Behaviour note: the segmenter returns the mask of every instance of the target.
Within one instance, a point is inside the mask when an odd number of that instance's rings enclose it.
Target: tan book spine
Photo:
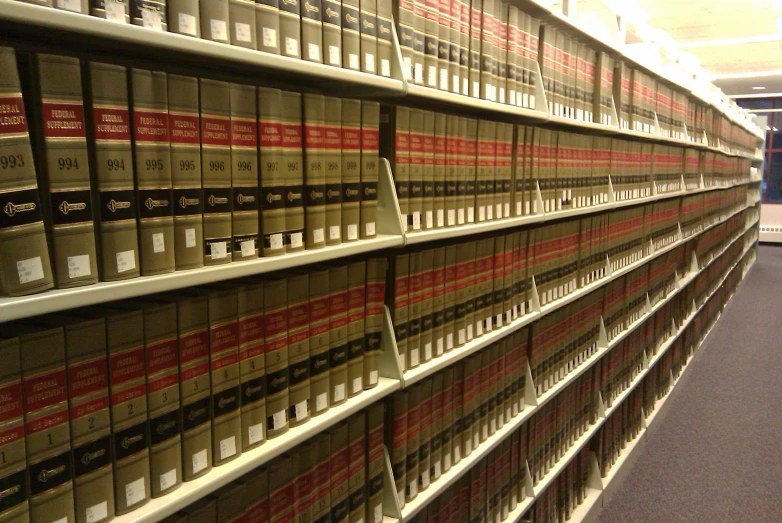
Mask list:
[[[303,94],[304,118],[305,182],[304,198],[305,226],[305,244],[307,249],[320,248],[326,246],[326,213],[325,209],[326,201],[326,172],[324,167],[325,159],[325,97],[317,94]]]
[[[258,236],[259,232],[259,196],[258,185],[259,181],[258,160],[258,130],[256,96],[256,87],[230,83],[231,134],[231,174],[232,196],[232,240],[233,260],[238,261],[258,258],[259,250]]]
[[[394,121],[393,131],[394,135],[393,150],[393,161],[392,168],[396,192],[400,207],[403,229],[407,231],[410,218],[410,174],[411,170],[410,159],[410,108],[395,106],[393,115]]]
[[[266,423],[267,435],[269,439],[276,437],[286,432],[289,427],[288,415],[289,403],[289,347],[287,312],[288,299],[287,294],[287,282],[285,278],[264,280],[265,365],[266,369],[266,409],[267,419]],[[272,506],[276,502],[272,498]]]
[[[342,148],[342,100],[334,97],[325,97],[323,152],[325,175],[325,223],[326,245],[339,245],[342,241],[342,227],[343,202],[342,179],[343,175]]]
[[[475,220],[475,207],[477,204],[477,184],[478,178],[477,171],[478,149],[478,121],[473,119],[461,119],[460,126],[460,138],[464,147],[461,149],[468,152],[462,155],[463,166],[460,161],[460,173],[464,187],[464,204],[462,207],[464,215],[463,221],[457,212],[457,219],[460,224],[465,223],[473,223]],[[463,127],[461,122],[465,122]]]
[[[281,54],[295,58],[301,58],[301,8],[299,0],[289,0],[288,2],[279,2],[279,23]]]
[[[310,443],[313,449],[312,470],[313,478],[312,482],[311,509],[312,521],[328,521],[330,510],[330,435],[328,431],[323,431],[312,438]]]
[[[295,426],[309,420],[311,408],[310,373],[310,321],[309,308],[310,290],[308,273],[289,275],[287,292],[288,294],[287,313],[289,346],[288,350],[289,384],[288,418],[291,426]]]
[[[446,161],[445,184],[445,204],[446,226],[450,227],[457,225],[457,218],[459,177],[460,144],[459,137],[459,117],[454,115],[446,115]]]
[[[329,271],[327,267],[309,273],[309,281],[310,295],[309,300],[310,336],[310,388],[312,401],[310,405],[311,415],[316,416],[327,411],[329,406],[330,384],[329,370],[330,364],[329,351],[330,317],[329,300],[330,294]]]
[[[256,23],[255,2],[251,0],[229,0],[230,40],[230,44],[256,50],[258,47]]]
[[[365,479],[366,485],[366,520],[371,523],[380,523],[383,518],[382,508],[383,488],[383,478],[385,466],[384,451],[384,413],[383,404],[379,402],[370,406],[366,412],[366,475]]]
[[[413,63],[411,80],[416,84],[421,85],[426,85],[426,81],[425,52],[426,22],[425,18],[426,14],[425,0],[412,0],[413,20],[413,42],[412,40],[413,50],[412,59]]]
[[[329,406],[336,406],[346,401],[348,394],[348,342],[347,338],[348,326],[348,268],[344,265],[329,268],[329,379],[330,383]]]
[[[452,405],[453,403],[451,442],[452,452],[452,464],[454,465],[460,462],[462,455],[462,436],[464,431],[463,426],[466,420],[464,418],[464,376],[465,362],[458,362],[453,368],[453,384]]]
[[[101,18],[107,18],[118,22],[127,24],[130,22],[129,11],[129,1],[125,0],[120,0],[115,3],[109,13],[106,12],[105,0],[94,0],[90,2],[89,11],[90,15]],[[52,2],[49,0],[36,0],[34,3],[47,6],[52,7]]]
[[[279,0],[262,0],[255,3],[256,28],[257,32],[256,38],[258,50],[275,54],[281,54],[280,23]]]
[[[313,485],[314,473],[312,469],[314,463],[313,456],[315,448],[310,443],[305,443],[296,447],[296,451],[293,453],[291,463],[294,475],[292,492],[293,496],[292,498],[293,504],[291,514],[293,523],[301,523],[313,521],[312,514],[314,491],[314,483]]]
[[[420,274],[420,285],[421,289],[420,298],[420,319],[420,345],[422,362],[428,362],[434,357],[436,349],[434,335],[433,310],[433,288],[434,252],[431,248],[420,252],[421,261]]]
[[[285,183],[285,244],[287,252],[293,252],[305,250],[305,208],[306,203],[305,186],[306,168],[303,141],[302,99],[301,94],[287,91],[282,91],[282,167]]]
[[[230,98],[229,83],[204,79],[200,79],[202,179],[204,200],[204,216],[203,220],[204,230],[204,265],[213,265],[231,262],[233,258],[231,216],[233,205],[231,186],[231,143]]]
[[[18,521],[22,523],[29,521],[29,490],[26,465],[26,450],[19,344],[19,338],[14,335],[0,340],[0,364],[0,412],[0,428],[7,436],[0,447],[0,452],[4,452],[7,459],[0,469],[0,477],[12,494],[7,497],[7,501],[0,515],[4,521]],[[110,496],[112,504],[114,496]]]
[[[367,421],[367,414],[363,411],[348,419],[348,466],[349,518],[350,523],[363,523],[366,512],[367,476],[367,466],[368,434],[366,429]]]
[[[411,109],[410,114],[409,153],[410,161],[409,204],[409,210],[407,224],[408,231],[419,231],[422,227],[423,195],[424,167],[425,156],[424,133],[424,111],[416,109]]]
[[[0,103],[6,108],[4,117],[0,122],[0,164],[5,174],[0,185],[3,197],[0,203],[6,211],[0,224],[0,293],[7,296],[17,296],[53,288],[54,282],[43,219],[44,214],[36,176],[35,165],[15,53],[11,48],[0,47],[0,63],[5,73],[0,80]]]
[[[245,514],[246,521],[268,521],[270,511],[269,488],[268,471],[266,466],[261,468],[257,468],[244,476],[247,492],[253,492],[252,499],[248,502]]]
[[[395,485],[391,486],[397,496],[400,506],[404,506],[405,496],[407,461],[407,435],[408,431],[407,416],[409,404],[409,391],[397,391],[385,401],[384,435],[385,445],[387,446]]]
[[[429,111],[424,111],[423,134],[423,175],[421,187],[422,187],[421,228],[426,230],[433,229],[435,225],[435,173],[435,114]]]
[[[342,56],[341,61],[342,67],[357,70],[361,70],[361,35],[360,0],[342,0]]]
[[[481,52],[483,15],[483,0],[473,0],[468,3],[469,25],[469,95],[476,98],[481,98],[481,73],[483,61]]]
[[[85,81],[89,91],[87,117],[87,124],[90,131],[90,153],[98,188],[97,198],[100,263],[102,278],[107,281],[137,277],[140,273],[140,261],[138,255],[138,243],[137,210],[133,179],[133,162],[131,141],[126,69],[120,66],[91,62],[84,67]]]
[[[431,290],[431,305],[432,343],[434,356],[439,357],[445,352],[446,345],[445,328],[445,318],[446,308],[445,304],[446,288],[445,264],[446,256],[446,247],[433,248],[432,257]]]
[[[323,54],[323,63],[338,67],[342,67],[342,27],[343,23],[342,16],[343,14],[341,0],[322,0],[322,10]]]
[[[182,445],[183,481],[189,481],[205,474],[210,470],[212,462],[211,449],[212,435],[209,410],[211,384],[209,366],[209,340],[208,301],[205,295],[177,297],[177,322],[178,330],[180,399],[182,411]]]
[[[247,502],[249,497],[246,491],[246,486],[244,482],[237,481],[228,484],[214,492],[212,496],[216,498],[216,521],[219,523],[239,523],[244,520]]]
[[[456,320],[457,300],[457,289],[458,285],[457,274],[457,250],[455,245],[446,246],[445,259],[445,278],[444,285],[445,289],[444,300],[443,335],[445,340],[444,352],[449,352],[456,346],[457,336]]]
[[[224,43],[230,43],[230,19],[229,0],[199,0],[201,33],[201,38]]]
[[[284,454],[271,461],[268,468],[269,486],[269,500],[270,502],[269,523],[282,523],[291,521],[294,501],[293,496],[293,481],[294,477],[290,454]]]
[[[421,382],[420,395],[420,427],[418,453],[418,491],[424,491],[429,487],[431,480],[430,466],[431,448],[432,426],[432,380],[428,379]]]
[[[347,335],[348,369],[347,379],[348,397],[352,397],[362,392],[364,387],[363,379],[364,373],[365,341],[365,312],[367,275],[367,264],[364,260],[348,264],[347,269]]]
[[[361,185],[361,102],[358,100],[342,99],[341,130],[342,147],[341,152],[341,195],[342,201],[341,206],[342,242],[359,240]]]
[[[167,31],[167,26],[166,5],[165,0],[130,0],[130,5],[131,21],[134,25],[138,25],[156,30]]]
[[[240,286],[237,291],[238,332],[239,346],[239,365],[241,408],[241,422],[242,430],[241,443],[243,452],[258,446],[266,440],[266,386],[264,346],[265,338],[264,295],[262,281],[248,281]]]
[[[433,226],[437,228],[445,227],[446,205],[447,161],[447,115],[437,112],[434,116],[435,120],[434,127],[434,157],[433,180]]]
[[[428,87],[437,89],[439,85],[438,78],[439,21],[439,17],[437,12],[438,0],[421,0],[422,15],[424,19],[423,26],[424,48],[424,78],[422,83]]]
[[[366,263],[366,274],[364,334],[363,385],[364,389],[372,388],[378,384],[378,369],[381,346],[381,342],[384,313],[384,301],[388,263],[386,258],[369,258]]]
[[[394,18],[397,23],[397,29],[402,58],[402,67],[403,73],[408,80],[412,81],[414,78],[413,52],[415,30],[414,27],[414,4],[413,0],[400,0],[394,3]]]
[[[376,227],[378,202],[379,154],[379,134],[380,112],[379,103],[362,101],[361,150],[361,212],[359,233],[362,240],[376,237]]]
[[[360,0],[360,30],[361,70],[368,73],[376,74],[378,61],[378,4],[377,0]]]
[[[261,201],[260,216],[260,230],[262,241],[263,256],[281,255],[286,249],[286,223],[287,215],[286,164],[290,164],[284,156],[285,148],[286,129],[282,117],[283,94],[281,90],[259,87],[258,92],[258,114],[260,169],[260,197]],[[298,121],[298,133],[292,133],[294,138],[298,136],[299,151],[300,155],[300,134],[301,122]],[[295,131],[294,122],[291,122],[293,132]]]
[[[410,502],[417,496],[418,492],[419,462],[419,450],[421,426],[421,391],[422,383],[420,382],[413,385],[408,392],[407,431],[405,485],[405,501]]]
[[[433,7],[435,16],[437,17],[437,34],[438,38],[437,61],[438,87],[442,90],[449,91],[452,75],[450,60],[451,46],[450,0],[436,0]],[[458,70],[454,69],[454,72]]]
[[[444,370],[442,374],[442,384],[441,401],[442,405],[441,420],[440,446],[441,462],[441,473],[444,474],[450,470],[453,462],[453,443],[454,421],[455,404],[454,391],[454,368],[450,367]]]
[[[201,141],[201,126],[199,115],[198,79],[191,77],[168,75],[169,122],[169,132],[171,144],[171,170],[173,189],[174,241],[175,263],[178,270],[202,267],[205,262],[200,248],[203,243],[203,213],[204,205],[201,179],[202,175],[200,147]]]
[[[70,465],[71,455],[71,437],[69,426],[68,392],[64,332],[62,326],[52,327],[14,327],[14,333],[18,333],[21,362],[26,448],[30,495],[30,521],[43,521],[50,517],[74,519],[73,471]]]
[[[393,30],[392,3],[380,1],[377,5],[377,70],[378,74],[387,77],[391,77],[391,66],[393,51]]]
[[[170,32],[201,38],[200,15],[199,3],[190,0],[167,0],[168,28]],[[100,12],[94,6],[90,13],[94,16],[106,17],[105,10],[105,0],[98,0],[93,3],[101,3]],[[122,10],[123,2],[117,2],[111,6],[116,10],[118,4]],[[116,16],[113,11],[111,15]]]
[[[324,63],[323,50],[323,38],[322,21],[323,17],[321,0],[303,0],[301,10],[301,44],[302,58],[308,61],[320,63]]]
[[[422,284],[422,270],[421,251],[410,253],[409,275],[408,320],[407,360],[405,366],[406,370],[420,366],[422,348],[421,343],[422,297],[423,293]]]
[[[330,478],[330,522],[345,523],[349,520],[349,452],[348,423],[343,422],[330,429],[330,456],[329,460]]]

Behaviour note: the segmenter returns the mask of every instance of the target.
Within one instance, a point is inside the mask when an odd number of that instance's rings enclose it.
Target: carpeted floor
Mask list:
[[[665,405],[648,442],[644,444],[629,472],[599,516],[599,523],[632,522],[782,522],[782,247],[761,246],[757,261],[701,349],[693,359]]]

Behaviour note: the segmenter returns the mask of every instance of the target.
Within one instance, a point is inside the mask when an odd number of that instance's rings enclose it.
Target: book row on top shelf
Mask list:
[[[721,147],[728,151],[754,153],[758,131],[749,132],[689,91],[649,72],[617,50],[581,33],[567,21],[541,22],[526,12],[531,5],[518,8],[501,0],[454,0],[449,2],[352,0],[323,0],[250,2],[246,0],[182,0],[149,3],[133,0],[111,0],[90,5],[84,0],[41,0],[28,3],[58,8],[53,10],[4,0],[1,21],[9,22],[9,34],[36,40],[36,30],[46,26],[81,36],[98,36],[98,41],[65,39],[66,48],[116,52],[133,59],[137,55],[117,44],[128,41],[151,50],[160,47],[168,52],[150,59],[176,62],[179,54],[195,65],[199,56],[208,57],[218,69],[239,72],[248,65],[318,88],[350,94],[387,97],[402,96],[518,116],[528,121],[574,122],[581,127],[608,130],[630,129],[647,136]],[[93,19],[75,15],[90,13]]]

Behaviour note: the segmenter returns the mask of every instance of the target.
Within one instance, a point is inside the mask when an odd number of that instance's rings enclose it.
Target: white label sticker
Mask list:
[[[211,259],[221,259],[226,257],[227,255],[226,242],[216,242],[210,244]]]
[[[427,80],[427,84],[431,87],[437,87],[437,70],[436,66],[429,66],[428,71]]]
[[[432,359],[432,343],[430,342],[425,344],[424,353],[424,359],[428,361]]]
[[[165,252],[165,248],[164,235],[163,233],[155,233],[152,235],[153,251],[155,253],[160,253]]]
[[[465,209],[461,208],[457,210],[457,220],[459,225],[464,224],[465,220],[465,215],[464,210]]]
[[[391,75],[390,68],[390,61],[387,59],[381,59],[381,75],[387,77]]]
[[[496,314],[495,322],[497,326],[501,326],[502,324],[502,314],[498,314],[497,316]]]
[[[285,409],[277,412],[272,415],[272,426],[269,430],[277,430],[285,427],[287,421]]]
[[[374,73],[376,69],[375,68],[375,57],[373,54],[369,53],[365,53],[365,64],[367,71],[372,72]]]
[[[57,0],[57,7],[60,9],[76,12],[81,12],[81,0]]]
[[[316,61],[321,61],[320,50],[320,46],[316,44],[312,43],[308,43],[308,59]]]
[[[443,338],[439,338],[437,341],[436,348],[436,352],[437,356],[439,356],[443,354],[444,350],[444,342]]]
[[[424,77],[423,68],[423,64],[421,63],[418,63],[414,64],[414,81],[419,84],[423,83],[423,75]]]
[[[473,82],[472,96],[475,97],[479,97],[480,95],[480,83],[478,82]]]
[[[358,54],[349,54],[348,58],[349,58],[348,64],[350,69],[359,69],[359,58]]]
[[[472,223],[476,220],[475,219],[474,207],[468,207],[467,210],[467,219],[468,223]]]
[[[455,210],[448,210],[448,226],[452,226],[456,224],[456,215]]]
[[[424,471],[423,471],[421,475],[421,478],[422,488],[425,489],[430,485],[430,473],[428,469]]]
[[[447,90],[448,88],[448,70],[446,69],[440,69],[439,74],[440,72],[440,89],[443,90]]]
[[[378,371],[376,370],[372,370],[374,371],[370,371],[369,382],[372,385],[376,384],[378,380]]]
[[[426,224],[426,228],[430,229],[434,227],[433,216],[433,212],[431,211],[426,211],[425,216]]]
[[[437,479],[441,474],[441,464],[438,460],[434,465],[434,475]]]
[[[333,399],[334,403],[339,402],[345,399],[345,384],[338,384],[334,386]]]
[[[366,231],[366,236],[375,236],[376,232],[375,231],[375,222],[368,222],[365,227]]]
[[[126,484],[125,488],[126,500],[126,506],[130,507],[142,501],[146,498],[144,476],[130,483]]]
[[[451,457],[450,453],[446,453],[444,457],[444,468],[446,469],[450,469],[451,467]]]
[[[88,276],[91,274],[89,258],[89,255],[70,256],[67,261],[69,278],[76,278],[84,276]]]
[[[414,480],[414,481],[408,484],[408,493],[409,497],[413,498],[413,497],[417,496],[417,480]]]
[[[196,247],[196,233],[194,228],[189,228],[185,230],[186,248],[192,248]]]
[[[277,33],[276,29],[267,27],[263,27],[262,30],[262,34],[263,46],[266,47],[277,48],[278,44]]]
[[[248,437],[250,445],[263,441],[264,439],[263,423],[259,423],[248,427]]]
[[[461,458],[461,453],[460,446],[456,445],[458,446],[454,447],[454,460],[455,462],[459,462]]]
[[[416,231],[421,229],[421,214],[418,210],[412,213],[413,230],[417,230]]]
[[[363,390],[363,381],[361,377],[358,377],[353,379],[351,392],[352,394],[356,394]]]
[[[305,420],[309,417],[308,406],[308,400],[305,400],[295,404],[295,411],[296,421],[301,421]]]
[[[228,458],[236,454],[236,440],[235,436],[231,436],[220,441],[219,445],[220,451],[220,459],[223,460]],[[275,423],[276,421],[276,414],[275,416]]]
[[[320,412],[328,407],[328,401],[326,393],[322,393],[318,395],[317,394],[316,399],[315,412]]]
[[[340,56],[341,58],[340,50],[338,46],[330,45],[329,48],[329,64],[334,65],[340,65]]]
[[[478,321],[476,324],[476,336],[482,336],[483,334],[483,323],[482,321]]]
[[[285,51],[287,55],[294,56],[298,57],[299,53],[298,48],[298,41],[294,38],[289,37],[285,37]]]
[[[356,224],[351,224],[347,226],[347,234],[348,240],[354,240],[358,239],[358,225]]]
[[[502,217],[502,208],[503,208],[502,204],[496,204],[496,208],[495,212],[496,216],[496,219],[501,219]]]
[[[437,212],[437,227],[444,227],[445,223],[444,222],[444,210],[442,209],[438,209]]]
[[[410,356],[411,368],[419,365],[420,360],[419,359],[419,349],[415,348],[417,349],[412,349],[410,352]]]
[[[329,239],[331,240],[335,240],[340,239],[340,231],[341,227],[339,226],[330,226],[329,229]]]
[[[196,474],[207,467],[207,449],[202,449],[202,450],[192,455],[193,474]]]
[[[86,523],[96,523],[106,518],[107,516],[107,501],[104,501],[86,508]]]
[[[473,339],[473,325],[471,324],[470,323],[467,327],[467,339],[469,340]]]
[[[214,40],[227,41],[228,37],[227,32],[227,25],[225,20],[210,19],[210,23],[211,39]]]
[[[486,210],[485,206],[480,206],[479,209],[479,221],[484,221],[486,218]]]
[[[448,333],[446,337],[446,350],[452,350],[454,346],[453,333]]]
[[[459,329],[458,334],[459,344],[461,345],[465,343],[466,343],[466,334],[465,329]]]
[[[251,256],[255,254],[255,240],[247,240],[240,243],[241,250],[241,256],[246,257]]]
[[[323,228],[313,229],[313,242],[316,243],[320,243],[324,241],[324,230]]]
[[[118,23],[127,23],[126,16],[126,7],[124,3],[116,0],[105,0],[104,5],[107,20]],[[195,29],[194,16],[193,19],[193,32],[188,34],[196,35]],[[180,31],[185,32],[182,28],[181,14],[180,17]]]
[[[165,473],[160,476],[160,488],[162,492],[173,486],[176,485],[177,479],[176,469],[173,469]]]
[[[382,504],[379,504],[374,507],[374,523],[380,523],[383,521]]]
[[[240,42],[252,42],[251,29],[251,25],[244,23],[236,22],[235,25],[236,39]]]
[[[126,271],[136,269],[135,254],[135,250],[129,250],[116,253],[117,267],[118,274]]]
[[[467,78],[463,78],[462,81],[462,92],[461,94],[465,95],[465,96],[469,94],[468,91],[469,82]]]
[[[279,233],[270,235],[269,239],[270,243],[270,249],[275,250],[283,248],[283,237],[281,233]]]
[[[489,220],[492,220],[493,218],[493,209],[492,205],[488,205],[487,208],[487,212],[486,210],[487,216],[485,217]]]

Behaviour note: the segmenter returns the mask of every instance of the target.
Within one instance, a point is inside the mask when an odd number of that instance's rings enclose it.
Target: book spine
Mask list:
[[[287,432],[289,425],[288,414],[289,402],[289,337],[287,311],[288,300],[287,295],[287,283],[285,279],[265,280],[264,287],[264,305],[266,388],[267,393],[266,404],[267,421],[266,419],[267,437],[271,439]]]
[[[99,212],[98,221],[101,278],[108,281],[137,277],[140,273],[140,262],[138,256],[137,210],[133,180],[133,167],[126,71],[123,67],[91,62],[85,68],[85,83],[90,91],[87,115],[87,123],[90,134],[90,159],[96,173],[98,189],[97,200]]]
[[[171,144],[171,168],[173,191],[174,236],[173,240],[176,266],[178,270],[202,267],[205,262],[200,247],[203,243],[203,201],[200,145],[201,141],[201,125],[199,117],[198,82],[196,78],[170,75],[168,79],[169,121],[169,132]]]
[[[408,321],[407,360],[405,366],[408,369],[416,367],[420,364],[421,356],[421,337],[422,303],[423,292],[422,285],[422,273],[421,252],[412,252],[410,256],[409,274]]]
[[[202,160],[202,178],[204,202],[204,215],[203,219],[204,233],[204,265],[213,265],[231,262],[233,258],[231,220],[233,205],[231,185],[231,143],[230,98],[229,83],[202,79],[200,81]]]
[[[230,44],[251,49],[258,49],[256,22],[255,4],[254,0],[229,0],[230,40]]]
[[[364,389],[363,378],[364,374],[365,342],[365,306],[367,299],[366,289],[367,285],[367,264],[364,260],[348,264],[347,318],[348,377],[347,381],[348,389],[348,396],[352,397],[360,393]]]
[[[322,0],[323,62],[333,66],[342,67],[342,3],[338,0]]]
[[[259,251],[258,236],[259,232],[258,149],[258,131],[256,97],[256,87],[236,84],[230,84],[230,93],[231,127],[230,131],[231,149],[232,220],[232,235],[231,248],[233,252],[232,259],[237,261],[257,258]]]
[[[464,419],[464,374],[465,364],[460,362],[454,367],[453,380],[452,407],[453,405],[452,418],[451,447],[452,447],[452,461],[453,465],[457,464],[461,461],[463,443],[462,439]]]
[[[292,484],[292,503],[291,514],[293,522],[306,521],[312,521],[312,512],[313,484],[314,474],[312,470],[313,458],[313,447],[306,443],[296,447],[296,452],[291,455],[291,464],[294,477]]]
[[[343,112],[341,99],[332,97],[325,97],[325,120],[323,146],[324,165],[326,182],[325,189],[325,223],[326,245],[339,245],[342,241],[342,228],[343,200],[342,179],[343,175],[342,148],[343,137],[341,120]]]
[[[367,450],[368,436],[366,428],[367,420],[367,413],[361,412],[348,419],[348,466],[349,518],[350,523],[363,522],[366,513],[367,489]]]
[[[420,425],[418,455],[418,491],[424,491],[429,487],[431,480],[430,468],[432,425],[432,380],[428,379],[421,383],[420,395],[421,393],[420,410]]]
[[[418,490],[418,467],[419,449],[421,426],[421,389],[422,383],[417,383],[410,388],[408,401],[407,420],[406,462],[405,481],[405,501],[410,502],[417,496]]]
[[[433,9],[437,19],[437,33],[438,37],[437,62],[437,71],[438,89],[449,91],[451,77],[451,31],[450,8],[450,0],[435,0]],[[454,67],[454,72],[458,71]]]
[[[305,161],[303,147],[304,141],[304,128],[302,122],[302,99],[300,93],[282,91],[282,166],[285,184],[285,247],[287,252],[294,252],[304,250],[305,246],[305,173]]]
[[[383,479],[385,467],[384,452],[384,415],[382,403],[376,403],[368,408],[366,416],[366,474],[365,480],[367,485],[366,502],[366,520],[371,523],[378,523],[382,522]]]
[[[139,214],[139,238],[142,275],[153,275],[171,272],[175,269],[172,178],[171,177],[167,80],[165,73],[134,69],[130,72],[133,97],[132,111],[135,176]]]
[[[98,282],[98,270],[93,219],[92,196],[90,190],[90,172],[79,60],[74,58],[50,55],[36,55],[36,73],[40,99],[35,101],[40,114],[39,123],[42,146],[40,157],[49,195],[49,204],[46,210],[50,216],[54,258],[54,270],[57,288],[66,288]]]
[[[281,42],[280,17],[279,0],[261,0],[255,2],[256,31],[257,47],[259,50],[275,54],[281,54],[280,46]]]
[[[287,160],[284,156],[285,147],[285,128],[282,118],[282,92],[276,89],[258,88],[258,117],[261,191],[260,230],[263,240],[263,256],[271,256],[284,253],[286,249],[286,236],[287,194],[285,173]],[[296,136],[300,136],[300,121],[299,132]]]
[[[201,38],[200,15],[199,3],[188,0],[168,0],[167,2],[168,20],[169,18],[168,29],[171,32]],[[105,7],[105,0],[96,0],[92,2],[96,6],[91,9],[91,15],[106,18]],[[118,2],[112,6],[115,11],[118,3],[120,14],[124,6],[124,2]],[[112,16],[120,17],[112,11]]]
[[[177,333],[177,313],[175,303],[158,307],[154,306],[144,309],[144,319],[147,389],[147,400],[150,429],[150,467],[151,497],[159,497],[180,486],[182,475],[182,458],[179,391],[179,372]]]
[[[475,220],[475,207],[477,200],[477,182],[478,178],[477,174],[478,144],[478,121],[470,119],[461,119],[464,123],[464,128],[460,125],[460,129],[461,139],[468,153],[462,156],[464,166],[460,165],[462,172],[461,174],[464,185],[464,205],[462,208],[465,216],[463,221],[458,215],[459,223],[473,223]]]
[[[146,27],[150,27],[156,30],[167,31],[166,2],[163,0],[130,0],[130,10],[131,22],[135,25]]]
[[[288,281],[288,295],[287,312],[289,345],[288,349],[289,383],[289,389],[288,416],[290,425],[295,426],[308,420],[310,416],[311,405],[310,384],[310,324],[309,305],[310,291],[308,274],[289,276]]]
[[[269,478],[269,523],[282,523],[291,521],[294,503],[293,494],[293,470],[290,455],[284,454],[276,458],[270,463],[268,472]]]
[[[218,466],[234,459],[241,454],[241,436],[238,328],[237,293],[235,289],[217,289],[209,291],[209,340],[211,384],[212,454],[213,466]]]
[[[434,258],[434,252],[431,248],[420,253],[421,262],[420,273],[420,285],[421,289],[420,298],[420,331],[421,337],[420,346],[422,353],[422,361],[426,362],[432,359],[436,348],[434,345],[433,302],[434,285],[433,282]]]
[[[413,0],[399,0],[394,3],[396,9],[394,14],[397,22],[397,28],[402,60],[402,71],[405,78],[411,81],[414,79],[413,51],[415,31],[414,26],[414,4]]]
[[[347,338],[348,326],[348,273],[347,266],[337,266],[329,268],[329,380],[330,384],[329,401],[329,406],[336,406],[346,401],[348,394],[348,342]]]
[[[421,229],[434,229],[434,189],[435,183],[434,179],[435,159],[435,114],[429,111],[424,111],[423,140],[423,176],[421,186],[422,203],[421,210]]]
[[[361,200],[360,239],[368,239],[376,237],[376,229],[378,202],[379,156],[379,135],[380,113],[379,103],[375,102],[362,101],[361,148]]]
[[[378,4],[377,0],[360,0],[360,37],[361,59],[361,70],[365,72],[375,74],[377,73],[378,54]]]
[[[303,0],[301,8],[301,46],[303,59],[312,62],[323,63],[323,27],[322,23],[323,17],[322,0]]]
[[[342,423],[330,430],[330,456],[329,460],[330,478],[330,521],[337,523],[347,523],[349,515],[349,454],[348,423]]]
[[[424,37],[424,85],[435,89],[439,87],[438,76],[439,25],[438,6],[438,0],[424,0],[421,2],[423,11],[424,23],[423,35]]]
[[[400,506],[404,508],[405,497],[407,450],[407,439],[408,427],[407,423],[408,401],[409,391],[398,391],[386,400],[385,419],[384,424],[385,444],[388,448],[392,471],[395,485],[391,486],[395,491]]]
[[[446,115],[446,131],[445,146],[446,150],[445,195],[445,203],[446,225],[449,227],[457,225],[457,215],[458,199],[457,195],[458,185],[458,167],[460,154],[458,133],[459,131],[459,117],[452,115]]]
[[[0,103],[6,108],[0,122],[0,167],[7,173],[0,185],[3,196],[0,203],[5,211],[0,222],[0,257],[3,261],[0,271],[0,293],[7,296],[17,296],[53,288],[54,282],[46,238],[41,202],[27,120],[15,53],[11,48],[0,47],[0,62],[5,73],[0,81]]]
[[[342,67],[354,70],[361,70],[361,21],[360,4],[359,0],[343,0],[342,5],[342,45],[341,50],[342,54],[341,61]]]
[[[310,327],[309,333],[310,341],[310,367],[311,397],[313,401],[310,406],[312,417],[327,412],[329,406],[330,384],[329,368],[330,364],[329,353],[329,322],[330,318],[329,299],[329,284],[330,276],[328,268],[310,273],[309,285],[310,289],[309,307]]]
[[[411,171],[410,140],[410,109],[398,105],[395,109],[394,142],[394,170],[393,174],[396,192],[399,203],[403,228],[407,232],[409,222],[411,217],[410,206],[410,175]]]
[[[313,94],[304,94],[303,99],[304,112],[305,176],[304,206],[305,215],[306,249],[320,248],[326,245],[325,229],[326,225],[326,172],[324,168],[325,156],[325,96]]]
[[[377,57],[376,61],[378,74],[387,77],[391,77],[391,66],[393,51],[393,28],[392,3],[379,1],[377,4]]]
[[[301,58],[301,8],[299,0],[286,1],[279,2],[279,23],[281,54],[291,57],[297,58]]]
[[[341,136],[342,140],[341,159],[342,172],[341,177],[341,204],[342,242],[359,240],[361,188],[361,101],[344,99],[342,103],[341,126]]]
[[[447,115],[438,113],[435,114],[434,137],[434,147],[433,192],[433,223],[436,228],[445,227],[446,203],[447,163]]]
[[[433,249],[433,255],[431,279],[431,287],[432,339],[432,343],[435,356],[441,356],[445,351],[446,342],[445,333],[445,296],[446,292],[445,283],[445,263],[446,251],[444,247]]]
[[[311,507],[312,521],[325,523],[329,521],[330,509],[330,445],[330,434],[325,431],[312,438],[313,456],[313,487],[311,499]]]
[[[238,308],[239,371],[242,433],[241,438],[242,451],[246,451],[262,444],[266,439],[266,385],[264,343],[265,339],[264,304],[263,284],[259,282],[252,282],[238,288]]]
[[[417,231],[421,229],[423,204],[423,191],[424,169],[425,150],[424,141],[424,111],[416,109],[410,109],[409,155],[410,159],[409,210],[407,222],[407,229],[411,231]]]
[[[367,265],[365,299],[365,315],[364,344],[363,385],[364,389],[372,388],[378,384],[378,366],[380,354],[384,309],[383,304],[386,285],[386,274],[388,265],[386,258],[368,258]]]
[[[230,14],[229,5],[229,0],[199,0],[200,15],[201,35],[202,38],[223,43],[230,43],[229,24],[229,18]]]
[[[426,63],[426,9],[425,0],[412,0],[413,20],[413,69],[412,67],[413,74],[411,78],[414,83],[420,85],[425,85]]]
[[[2,377],[0,381],[0,431],[2,438],[0,452],[4,452],[7,458],[0,468],[0,479],[8,493],[0,515],[5,518],[26,518],[29,510],[29,484],[26,465],[26,447],[19,346],[19,338],[11,338],[0,343],[0,353],[3,363]]]
[[[91,0],[89,7],[89,14],[96,17],[107,19],[111,19],[118,22],[127,24],[130,22],[129,11],[129,1],[125,0],[120,0],[113,6],[113,10],[107,13],[104,0]],[[35,3],[52,7],[52,2],[48,0],[40,0]]]

